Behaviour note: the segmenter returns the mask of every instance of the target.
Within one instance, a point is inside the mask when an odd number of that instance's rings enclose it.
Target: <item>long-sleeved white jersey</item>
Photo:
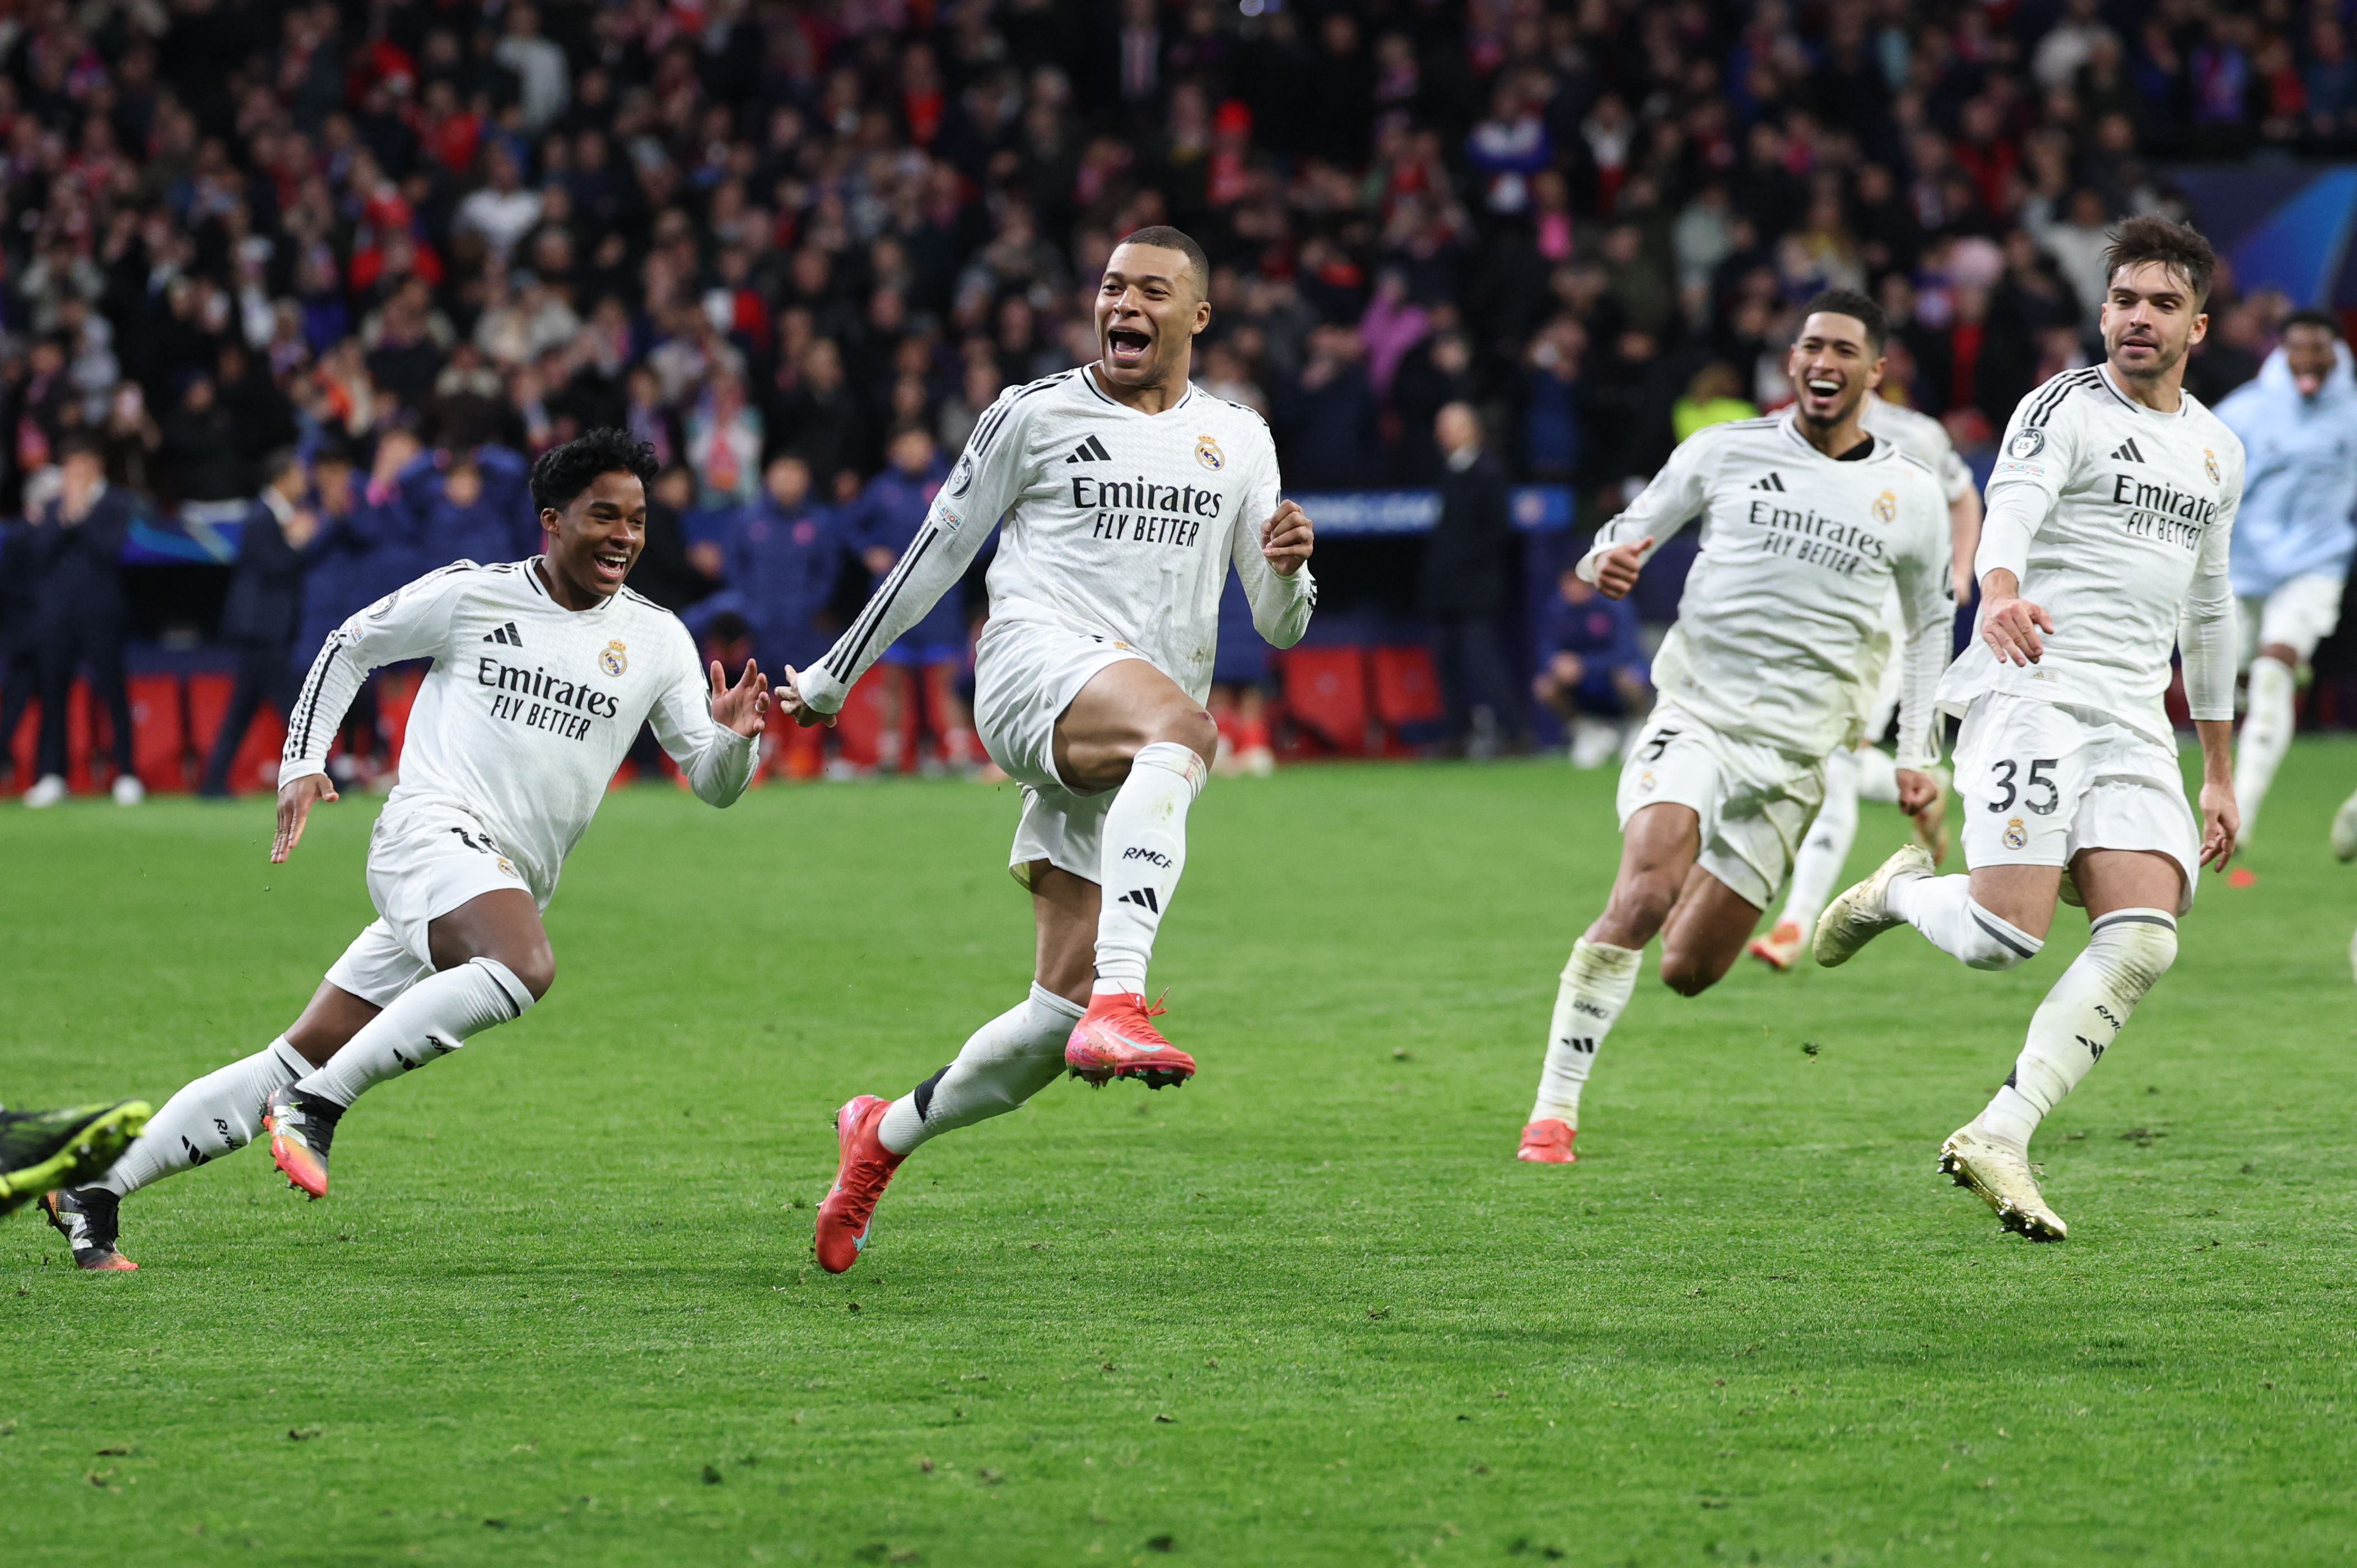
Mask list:
[[[1906,620],[1898,762],[1917,768],[1933,762],[1931,694],[1949,651],[1948,517],[1940,482],[1927,467],[1880,437],[1858,458],[1832,459],[1806,442],[1789,413],[1707,426],[1681,444],[1644,491],[1600,531],[1578,571],[1591,582],[1603,552],[1652,535],[1656,550],[1695,516],[1704,519],[1700,553],[1684,587],[1678,616],[1653,662],[1655,683],[1664,697],[1719,731],[1812,758],[1857,743],[1878,677],[1884,601],[1895,584]]]
[[[2098,713],[2173,748],[2175,737],[2164,707],[2173,643],[2182,647],[2190,710],[2197,720],[2232,720],[2236,652],[2228,552],[2244,473],[2244,447],[2233,431],[2187,392],[2175,413],[2159,413],[2126,398],[2102,365],[2057,375],[2026,396],[2012,415],[1989,485],[1975,575],[2001,568],[2016,574],[2021,597],[2047,611],[2054,623],[2039,662],[2022,667],[2000,660],[1976,637],[1938,686],[1941,707],[1959,714],[1982,693],[2000,690]]]
[[[1972,472],[1956,450],[1944,426],[1933,417],[1871,394],[1861,404],[1861,424],[1869,434],[1889,441],[1930,469],[1940,481],[1944,498],[1951,504],[1967,493],[1973,483]]]
[[[626,587],[589,610],[566,610],[551,597],[533,560],[486,565],[462,561],[415,580],[347,620],[323,645],[290,715],[280,782],[320,772],[345,710],[371,669],[407,660],[432,659],[407,723],[397,784],[383,811],[386,821],[415,807],[453,808],[475,817],[544,904],[552,897],[565,858],[581,837],[641,724],[649,722],[699,797],[719,807],[734,802],[752,777],[758,737],[740,736],[711,719],[707,681],[693,641],[676,617]]]
[[[1208,693],[1216,647],[1219,601],[1232,563],[1247,594],[1259,634],[1280,648],[1298,641],[1316,603],[1316,584],[1306,564],[1288,578],[1275,572],[1261,554],[1261,528],[1277,508],[1280,482],[1273,440],[1258,413],[1193,387],[1163,413],[1146,415],[1111,398],[1084,366],[1006,391],[984,415],[916,537],[849,628],[818,664],[797,673],[801,694],[817,711],[834,712],[857,678],[963,574],[996,523],[1006,529],[987,578],[992,619],[1042,621],[1131,645],[1200,702]]]

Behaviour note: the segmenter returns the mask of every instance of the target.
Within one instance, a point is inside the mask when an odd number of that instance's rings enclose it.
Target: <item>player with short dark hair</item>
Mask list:
[[[1886,600],[1895,592],[1902,609],[1900,727],[1895,774],[1900,805],[1913,814],[1937,797],[1930,693],[1948,652],[1948,538],[1941,487],[1928,467],[1865,427],[1864,408],[1881,381],[1887,321],[1872,301],[1851,291],[1829,291],[1810,301],[1786,360],[1798,400],[1782,414],[1707,425],[1682,442],[1642,493],[1601,530],[1576,570],[1609,597],[1626,596],[1660,543],[1699,516],[1702,547],[1652,671],[1659,697],[1624,762],[1616,802],[1624,843],[1609,903],[1577,940],[1562,972],[1538,1090],[1515,1156],[1529,1163],[1574,1164],[1579,1100],[1602,1041],[1631,998],[1645,946],[1662,936],[1661,980],[1682,995],[1695,995],[1724,977],[1791,868],[1800,840],[1824,797],[1827,755],[1856,746],[1876,685]]]
[[[2012,969],[2040,951],[2060,898],[2086,908],[2091,940],[2037,1009],[2012,1072],[1984,1111],[1943,1144],[1941,1167],[1987,1202],[2005,1226],[2037,1240],[2062,1240],[2067,1227],[2044,1200],[2026,1154],[2037,1124],[2115,1042],[2138,1003],[2173,962],[2201,864],[2225,865],[2240,827],[2232,768],[2235,636],[2228,553],[2244,481],[2243,441],[2182,387],[2189,350],[2206,334],[2205,299],[2215,264],[2208,242],[2190,226],[2147,215],[2122,223],[2106,255],[2103,364],[2058,374],[2029,393],[2012,414],[1991,481],[1977,561],[1982,597],[1976,639],[1940,680],[1938,706],[1963,718],[1954,758],[1969,875],[1935,876],[1925,850],[1910,843],[1825,909],[1813,943],[1820,964],[1842,964],[1881,930],[1911,923],[1941,950],[1976,969]],[[2165,708],[2176,648],[2204,763],[2198,824],[2186,801],[2173,727]]]
[[[1097,360],[1004,393],[983,417],[915,536],[850,628],[815,666],[783,672],[780,699],[801,723],[832,722],[854,681],[959,579],[994,528],[1005,528],[988,579],[992,610],[976,653],[975,726],[992,758],[1024,787],[1010,869],[1033,897],[1039,951],[1028,998],[974,1034],[949,1066],[896,1102],[862,1094],[839,1111],[840,1170],[817,1218],[817,1259],[834,1273],[851,1267],[864,1246],[875,1204],[903,1156],[929,1137],[1017,1107],[1066,1069],[1096,1082],[1134,1076],[1154,1088],[1188,1079],[1196,1063],[1160,1035],[1144,993],[1150,947],[1184,868],[1186,817],[1217,753],[1218,729],[1203,705],[1213,671],[1221,596],[1232,564],[1251,601],[1255,629],[1281,648],[1300,639],[1315,604],[1310,521],[1293,501],[1280,502],[1275,450],[1265,423],[1251,409],[1211,396],[1190,381],[1192,339],[1211,321],[1205,254],[1189,236],[1159,225],[1130,234],[1113,251],[1096,293]]]
[[[154,1119],[147,1140],[99,1184],[59,1195],[51,1212],[82,1268],[125,1268],[115,1240],[121,1196],[241,1146],[267,1126],[277,1167],[315,1199],[327,1192],[329,1146],[340,1117],[366,1089],[456,1050],[476,1033],[522,1016],[554,983],[554,963],[541,912],[640,725],[648,722],[701,799],[725,808],[750,781],[768,700],[767,682],[750,660],[732,686],[716,662],[705,673],[690,635],[674,617],[623,585],[645,540],[645,481],[656,472],[652,452],[626,431],[603,428],[544,454],[530,477],[544,548],[532,559],[486,565],[462,561],[420,578],[346,621],[319,652],[295,708],[282,765],[274,864],[295,851],[313,806],[339,799],[324,761],[345,707],[372,669],[403,660],[432,659],[408,723],[400,778],[371,834],[367,886],[379,916],[336,961],[300,1017],[265,1049],[184,1087]]]

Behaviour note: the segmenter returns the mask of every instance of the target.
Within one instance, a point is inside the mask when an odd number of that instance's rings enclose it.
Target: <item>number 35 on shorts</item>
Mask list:
[[[2059,757],[2018,758],[1995,758],[1988,766],[1986,811],[1996,815],[2015,811],[2017,803],[2038,816],[2051,816],[2061,800],[2061,788],[2053,771],[2061,766]]]

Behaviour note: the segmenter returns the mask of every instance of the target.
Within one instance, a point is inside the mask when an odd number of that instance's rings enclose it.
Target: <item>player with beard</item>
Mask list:
[[[580,838],[641,724],[649,723],[699,797],[718,807],[733,803],[750,779],[769,699],[767,682],[750,662],[732,686],[716,662],[706,671],[678,619],[623,585],[646,541],[645,482],[656,472],[652,451],[624,430],[602,429],[544,453],[530,476],[544,547],[533,559],[486,565],[462,561],[420,578],[345,621],[319,651],[294,709],[281,768],[274,864],[297,847],[313,806],[339,799],[324,763],[347,706],[372,670],[402,660],[433,660],[408,721],[399,779],[371,833],[366,879],[378,918],[332,966],[299,1018],[264,1049],[183,1087],[150,1122],[145,1137],[97,1184],[49,1193],[43,1203],[84,1270],[131,1270],[117,1244],[120,1198],[145,1185],[242,1147],[266,1126],[276,1166],[314,1199],[327,1193],[330,1144],[341,1117],[365,1090],[456,1050],[475,1034],[522,1016],[554,983],[554,961],[542,918],[567,854]]]
[[[2037,1009],[2013,1070],[1986,1109],[1943,1144],[1940,1168],[1984,1198],[2006,1227],[2037,1240],[2062,1240],[2067,1227],[2044,1198],[2026,1155],[2037,1124],[2115,1043],[2138,1003],[2171,965],[2201,864],[2225,865],[2239,832],[2231,757],[2236,645],[2229,548],[2244,476],[2242,441],[2182,387],[2188,350],[2203,338],[2214,252],[2191,227],[2147,215],[2121,224],[2105,256],[2104,363],[2050,378],[2016,408],[1990,481],[1977,565],[1982,595],[1976,639],[1938,683],[1939,707],[1963,718],[1954,757],[1969,875],[1935,876],[1925,852],[1910,844],[1826,908],[1813,940],[1819,963],[1839,965],[1882,930],[1911,923],[1936,946],[1975,969],[2008,970],[2038,954],[2061,899],[2085,907],[2091,939]],[[2181,650],[2186,691],[2202,752],[2200,824],[2189,809],[2166,702],[2173,648]]]
[[[1864,295],[1836,289],[1808,303],[1786,367],[1799,396],[1783,414],[1707,426],[1682,443],[1647,489],[1601,531],[1577,570],[1610,596],[1628,595],[1660,542],[1699,516],[1702,547],[1653,669],[1660,699],[1623,766],[1617,805],[1625,843],[1611,896],[1563,970],[1538,1093],[1517,1154],[1525,1162],[1571,1164],[1579,1096],[1601,1042],[1631,998],[1644,945],[1662,935],[1662,980],[1683,996],[1700,993],[1727,973],[1792,865],[1794,851],[1824,798],[1825,757],[1857,742],[1878,671],[1873,652],[1894,586],[1905,617],[1897,774],[1900,805],[1913,815],[1936,799],[1931,693],[1949,650],[1949,518],[1941,483],[1922,463],[1864,428],[1862,404],[1881,381],[1887,319]]]
[[[840,1170],[816,1217],[816,1256],[833,1273],[849,1269],[864,1248],[875,1205],[902,1159],[926,1139],[1016,1108],[1067,1070],[1098,1084],[1128,1076],[1154,1089],[1188,1080],[1196,1064],[1159,1033],[1145,993],[1148,955],[1186,862],[1185,819],[1218,751],[1218,728],[1203,705],[1212,673],[1222,591],[1232,565],[1250,600],[1255,630],[1280,648],[1299,640],[1316,603],[1310,519],[1279,493],[1273,440],[1259,414],[1190,383],[1192,340],[1210,322],[1207,257],[1187,234],[1158,225],[1132,232],[1113,251],[1095,296],[1096,360],[1005,392],[984,416],[915,537],[848,630],[815,666],[783,671],[779,698],[800,723],[831,722],[856,679],[960,577],[995,526],[1005,530],[988,576],[991,613],[975,651],[975,728],[992,759],[1024,788],[1009,869],[1033,899],[1038,956],[1028,996],[974,1033],[947,1067],[895,1101],[861,1094],[837,1112]]]

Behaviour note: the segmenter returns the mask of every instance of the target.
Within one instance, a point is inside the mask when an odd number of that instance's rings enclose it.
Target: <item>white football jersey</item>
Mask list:
[[[416,805],[453,808],[476,817],[497,849],[513,862],[544,906],[640,725],[647,722],[700,797],[720,807],[735,801],[751,778],[759,737],[740,736],[711,719],[708,681],[694,642],[676,617],[626,587],[592,609],[566,610],[551,597],[533,560],[487,565],[462,561],[419,578],[352,617],[326,640],[290,717],[280,782],[325,771],[325,758],[350,701],[371,669],[411,659],[433,660],[408,718],[396,785],[383,810],[389,822]]]
[[[1956,451],[1948,432],[1938,419],[1870,393],[1861,404],[1863,426],[1868,433],[1888,440],[1932,471],[1941,483],[1944,499],[1952,504],[1969,491],[1974,481],[1970,468]]]
[[[1257,631],[1278,648],[1298,641],[1316,603],[1316,583],[1306,564],[1289,578],[1274,572],[1261,553],[1261,528],[1277,509],[1280,481],[1273,441],[1259,413],[1191,386],[1171,408],[1149,416],[1113,399],[1084,365],[1005,392],[983,416],[915,539],[850,628],[819,663],[797,674],[800,691],[814,709],[833,713],[859,676],[962,575],[996,524],[1005,531],[987,577],[992,619],[1039,620],[1134,647],[1199,702],[1208,693],[1216,647],[1219,600],[1232,564],[1247,592]]]
[[[1899,754],[1901,766],[1922,767],[1932,762],[1930,690],[1949,651],[1948,518],[1940,483],[1925,467],[1883,438],[1856,460],[1830,458],[1805,441],[1789,413],[1706,426],[1681,444],[1644,491],[1600,531],[1578,570],[1591,582],[1601,553],[1652,535],[1655,550],[1697,515],[1703,519],[1701,551],[1652,669],[1660,693],[1715,729],[1812,759],[1857,743],[1878,673],[1885,597],[1896,585],[1909,631]]]
[[[2244,476],[2244,448],[2235,434],[2188,392],[2174,413],[2160,413],[2126,398],[2101,365],[2059,374],[2029,394],[2014,411],[1986,492],[1987,507],[1975,575],[2002,567],[2017,574],[2020,596],[2053,618],[2040,662],[2021,667],[2001,660],[1978,638],[1953,663],[1938,688],[1942,709],[1959,714],[1983,692],[2006,691],[2099,714],[2170,746],[2175,737],[2165,710],[2173,645],[2184,640],[2188,693],[2196,719],[2233,718],[2233,605],[2228,571],[2231,533]]]

